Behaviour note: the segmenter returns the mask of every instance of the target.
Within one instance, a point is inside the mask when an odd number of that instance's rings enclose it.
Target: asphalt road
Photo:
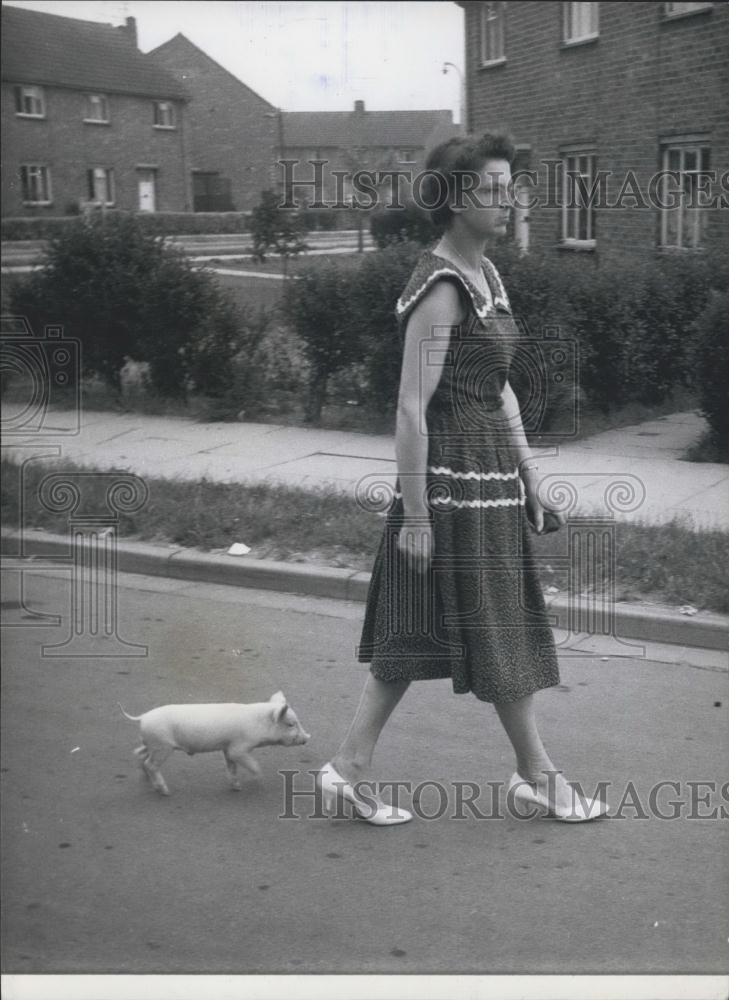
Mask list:
[[[300,820],[284,820],[283,769],[301,769],[296,785],[311,788],[308,774],[332,755],[354,712],[367,668],[354,662],[362,605],[142,577],[121,577],[118,630],[124,639],[149,646],[145,658],[41,656],[40,644],[61,642],[68,632],[69,586],[63,574],[26,576],[23,607],[13,573],[7,573],[4,598],[3,661],[3,946],[4,972],[249,973],[719,973],[727,971],[726,820],[691,818],[689,781],[719,781],[728,744],[726,672],[638,659],[565,658],[562,686],[540,695],[543,734],[553,756],[573,779],[608,782],[613,818],[575,826],[544,820],[454,818],[454,781],[476,781],[481,812],[493,812],[486,782],[506,782],[513,769],[511,753],[492,708],[469,696],[454,696],[446,680],[413,684],[383,736],[376,760],[380,777],[442,782],[449,796],[443,817],[380,830],[360,821],[307,818],[314,806],[305,799]],[[119,715],[117,700],[133,715],[168,701],[263,701],[282,687],[312,738],[306,747],[266,747],[256,752],[264,777],[238,793],[230,791],[220,755],[173,756],[163,769],[173,795],[161,799],[146,785],[133,756],[137,728]],[[657,799],[665,815],[678,800],[680,818],[665,821],[626,805],[629,783],[647,812],[651,787],[660,780],[681,782]],[[439,798],[431,785],[418,798],[421,812],[436,813]],[[61,614],[62,625],[39,628],[32,614]],[[718,793],[693,811],[704,814],[721,802]]]

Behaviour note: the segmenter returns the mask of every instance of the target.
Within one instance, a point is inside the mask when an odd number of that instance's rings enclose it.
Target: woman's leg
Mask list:
[[[355,716],[341,745],[331,762],[340,775],[350,782],[354,782],[366,779],[377,740],[387,720],[409,686],[409,681],[387,682],[380,680],[369,672]]]
[[[563,806],[569,808],[572,802],[573,794],[564,777],[554,766],[545,749],[537,728],[534,701],[534,695],[528,695],[516,701],[507,703],[498,703],[494,706],[516,753],[518,774],[525,780],[535,784],[559,807]]]

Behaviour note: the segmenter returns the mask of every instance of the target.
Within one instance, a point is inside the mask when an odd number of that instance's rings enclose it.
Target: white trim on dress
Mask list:
[[[396,314],[401,317],[437,279],[444,275],[454,276],[458,279],[469,294],[477,317],[482,320],[496,313],[496,306],[501,305],[511,314],[511,308],[504,287],[497,270],[488,258],[483,257],[482,261],[486,266],[489,273],[486,282],[489,295],[485,297],[455,265],[448,267],[440,267],[428,275],[422,284],[407,300],[403,301],[402,295],[396,302]],[[489,278],[497,285],[498,294],[494,295],[492,291]],[[427,251],[433,258],[442,259],[431,251]],[[479,299],[483,300],[481,305]]]
[[[434,497],[430,499],[430,504],[438,504],[442,506],[448,505],[459,508],[485,508],[515,506],[525,506],[525,495],[518,498],[501,498],[493,500],[455,500],[449,497],[442,498]],[[395,492],[393,496],[394,500],[402,499],[402,492]]]
[[[442,466],[432,466],[428,465],[427,470],[435,474],[444,475],[459,479],[488,480],[513,480],[519,478],[519,474],[518,469],[513,472],[506,473],[492,472],[484,473],[473,471],[463,472],[454,470],[448,467]]]

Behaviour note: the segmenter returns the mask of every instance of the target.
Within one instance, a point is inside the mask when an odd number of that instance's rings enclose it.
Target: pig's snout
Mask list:
[[[298,742],[301,744],[305,744],[311,738],[310,734],[309,734],[302,730]]]

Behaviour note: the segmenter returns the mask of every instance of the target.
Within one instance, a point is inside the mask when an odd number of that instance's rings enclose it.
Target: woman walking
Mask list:
[[[358,659],[371,665],[356,715],[338,752],[322,769],[318,778],[327,804],[342,795],[362,818],[381,826],[411,820],[410,812],[357,792],[357,782],[375,787],[370,769],[375,745],[384,725],[412,681],[451,677],[454,693],[472,692],[478,699],[493,704],[516,754],[516,769],[507,788],[513,799],[568,822],[591,819],[605,812],[605,804],[578,796],[549,758],[536,726],[534,693],[560,683],[557,657],[528,531],[543,532],[546,515],[555,529],[565,522],[561,514],[543,509],[537,493],[538,474],[523,428],[519,403],[507,379],[518,345],[518,334],[501,278],[483,252],[491,240],[505,233],[510,209],[512,145],[507,136],[489,134],[449,140],[433,151],[426,165],[433,183],[433,221],[444,233],[434,248],[423,252],[397,306],[403,353],[396,426],[397,483],[372,572]]]

